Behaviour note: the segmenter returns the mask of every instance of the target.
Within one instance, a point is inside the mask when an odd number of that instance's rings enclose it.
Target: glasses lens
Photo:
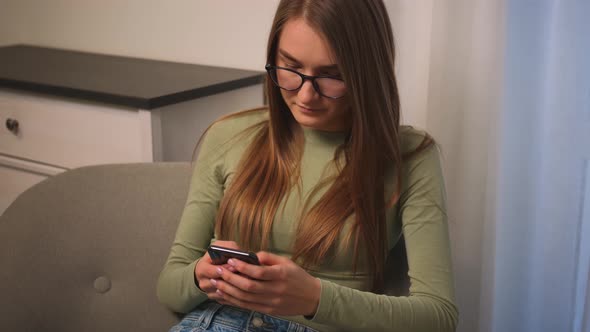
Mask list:
[[[269,68],[268,71],[273,82],[279,87],[286,90],[293,91],[299,89],[302,85],[303,79],[298,73],[291,70],[280,68]],[[345,95],[346,91],[346,87],[344,81],[338,79],[326,77],[316,77],[315,80],[314,89],[319,90],[318,92],[323,96],[331,98],[339,98]]]
[[[344,81],[338,79],[330,78],[316,78],[316,82],[322,95],[332,98],[338,98],[343,97],[346,91],[346,87]]]
[[[286,90],[295,90],[300,87],[302,82],[302,78],[298,74],[288,70],[277,68],[275,68],[269,71],[272,79],[277,86]]]

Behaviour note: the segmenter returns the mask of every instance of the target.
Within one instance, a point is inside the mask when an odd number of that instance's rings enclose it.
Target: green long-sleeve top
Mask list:
[[[409,296],[398,297],[371,293],[372,279],[361,255],[355,274],[353,266],[352,246],[341,245],[333,258],[308,272],[321,280],[320,302],[315,316],[311,319],[301,316],[283,317],[322,331],[454,331],[459,315],[455,306],[443,178],[437,148],[432,146],[404,163],[401,195],[398,203],[386,212],[388,248],[393,248],[403,232],[407,253],[410,283]],[[241,135],[245,129],[268,118],[266,111],[242,115],[221,121],[212,126],[204,138],[195,166],[186,203],[169,256],[158,280],[157,293],[160,301],[176,312],[187,313],[208,298],[194,283],[194,270],[197,262],[205,253],[208,246],[215,241],[215,217],[225,190],[230,184],[242,155],[251,141],[250,136]],[[305,144],[301,164],[301,194],[288,195],[275,216],[268,251],[289,257],[292,252],[292,245],[302,203],[321,179],[329,174],[336,148],[344,142],[345,134],[304,128]],[[424,133],[410,127],[402,127],[399,134],[402,153],[414,150],[423,140]],[[393,169],[386,184],[386,193],[393,193],[394,182]],[[322,196],[321,192],[310,198],[312,202]]]

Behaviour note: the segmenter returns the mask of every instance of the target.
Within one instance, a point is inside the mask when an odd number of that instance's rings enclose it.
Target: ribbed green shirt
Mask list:
[[[342,241],[333,258],[308,272],[321,280],[321,295],[318,309],[312,320],[301,316],[283,317],[322,331],[454,331],[459,315],[455,306],[443,177],[437,148],[433,145],[403,164],[402,190],[399,202],[386,212],[388,248],[393,248],[403,232],[407,253],[410,283],[409,296],[398,297],[369,292],[373,283],[363,256],[353,274],[353,246],[343,245],[344,237],[352,218],[348,218],[341,237]],[[242,115],[219,122],[212,126],[204,138],[195,166],[186,203],[169,256],[158,280],[157,293],[161,302],[176,312],[187,313],[208,298],[195,284],[194,271],[196,263],[215,239],[214,229],[215,217],[225,190],[230,184],[242,155],[252,140],[250,135],[241,135],[245,129],[268,118],[266,111]],[[292,252],[292,245],[301,207],[315,186],[326,176],[334,173],[333,161],[336,148],[344,142],[345,134],[304,128],[305,145],[301,163],[301,194],[289,194],[275,217],[268,251],[289,257]],[[425,133],[410,127],[402,127],[399,134],[402,152],[413,151],[422,141]],[[387,177],[386,194],[393,193],[394,181],[393,169]],[[321,197],[323,190],[309,199],[313,202]]]

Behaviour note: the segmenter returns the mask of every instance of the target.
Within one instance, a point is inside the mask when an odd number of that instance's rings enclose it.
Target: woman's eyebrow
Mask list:
[[[299,61],[293,56],[284,50],[283,49],[279,49],[279,54],[286,59],[293,62],[297,64],[301,64],[301,62]],[[330,64],[332,65],[327,65],[319,66],[316,68],[323,70],[331,70],[338,69],[338,65],[336,64]]]

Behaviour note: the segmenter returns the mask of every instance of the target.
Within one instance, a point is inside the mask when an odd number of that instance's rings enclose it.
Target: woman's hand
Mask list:
[[[208,253],[206,253],[195,266],[195,279],[197,282],[200,289],[207,294],[209,298],[214,299],[219,296],[216,294],[217,288],[212,284],[211,280],[220,277],[217,271],[217,268],[222,267],[227,270],[235,272],[235,270],[233,266],[226,264],[222,266],[218,265],[213,265],[212,261]],[[233,249],[240,249],[235,241],[216,241],[215,244],[221,246]]]
[[[257,311],[261,313],[288,316],[299,315],[314,316],[319,303],[321,288],[320,280],[312,276],[288,258],[265,252],[258,252],[258,256],[261,266],[252,265],[232,258],[228,262],[239,274],[224,267],[217,267],[216,276],[221,279],[210,278],[212,285],[216,287],[218,291],[215,297],[211,297],[222,303]]]

